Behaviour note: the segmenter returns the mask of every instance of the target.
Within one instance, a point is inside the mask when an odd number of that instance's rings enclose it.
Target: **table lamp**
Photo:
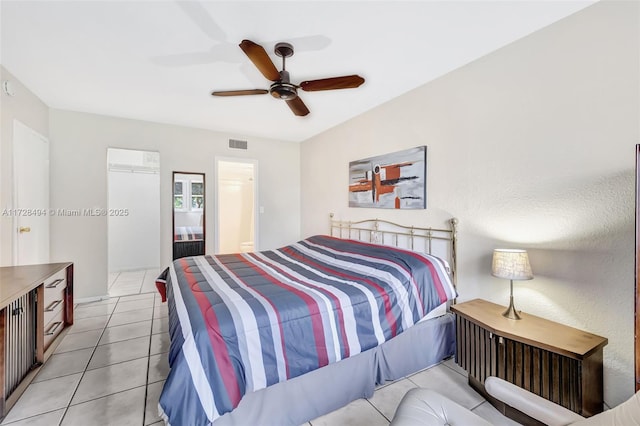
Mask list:
[[[520,320],[521,318],[515,309],[513,301],[513,280],[529,280],[534,279],[526,250],[512,249],[495,249],[493,253],[492,268],[492,275],[496,277],[510,279],[510,303],[508,308],[502,315],[510,319]]]

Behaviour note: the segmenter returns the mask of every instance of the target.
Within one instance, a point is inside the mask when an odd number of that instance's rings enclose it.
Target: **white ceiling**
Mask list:
[[[315,135],[592,4],[594,0],[480,1],[319,1],[193,2],[171,1],[47,1],[1,0],[1,41],[0,62],[50,107],[230,132],[237,137],[259,136],[282,140],[301,141]],[[212,90],[267,88],[269,83],[253,66],[237,45],[243,39],[249,39],[264,46],[279,70],[282,62],[272,53],[275,42],[288,41],[295,45],[296,53],[286,61],[293,82],[358,73],[367,80],[360,88],[322,92],[301,92],[301,97],[311,111],[307,117],[295,117],[284,102],[267,95],[226,98],[210,96]]]

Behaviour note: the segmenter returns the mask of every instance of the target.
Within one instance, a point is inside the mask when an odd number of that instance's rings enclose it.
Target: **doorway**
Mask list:
[[[160,183],[159,152],[124,149],[108,148],[107,157],[108,191],[108,247],[109,293],[110,297],[151,292],[155,291],[155,279],[160,271]]]
[[[258,246],[257,235],[257,218],[256,209],[258,196],[257,185],[257,161],[253,160],[229,159],[216,159],[216,168],[217,172],[216,187],[217,200],[216,205],[217,210],[216,231],[216,253],[220,254],[256,251]]]

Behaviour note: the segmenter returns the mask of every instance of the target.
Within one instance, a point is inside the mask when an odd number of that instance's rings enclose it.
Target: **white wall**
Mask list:
[[[516,308],[607,337],[610,343],[605,348],[605,402],[614,406],[634,393],[633,327],[634,321],[634,182],[635,144],[640,142],[639,4],[635,2],[603,1],[303,143],[301,152],[302,180],[302,237],[327,232],[328,212],[335,212],[338,218],[358,219],[375,217],[419,225],[443,225],[452,215],[460,219],[459,285],[460,301],[479,297],[507,305],[509,282],[490,275],[492,249],[503,246],[528,249],[535,279],[515,284]],[[419,145],[428,145],[428,210],[398,211],[347,208],[348,162]]]
[[[171,259],[172,225],[172,171],[204,172],[206,181],[206,199],[213,200],[214,157],[219,156],[257,159],[263,167],[259,167],[260,205],[265,207],[259,219],[260,249],[268,249],[287,244],[299,238],[300,222],[300,144],[255,138],[248,138],[249,149],[245,151],[228,149],[228,139],[242,136],[197,129],[52,109],[50,115],[51,167],[51,203],[54,208],[107,208],[107,186],[106,155],[108,147],[160,151],[160,180],[161,202],[160,223],[161,265],[168,265]],[[77,298],[99,297],[107,294],[107,217],[54,217],[51,221],[51,261],[70,260],[75,262],[75,294]],[[214,207],[207,200],[206,236],[207,254],[213,251]]]
[[[49,137],[49,108],[35,95],[29,90],[7,70],[0,64],[0,82],[7,80],[12,82],[16,95],[12,97],[0,90],[0,209],[12,209],[13,185],[13,152],[12,148],[13,130],[13,121],[16,119],[47,138]],[[12,224],[12,217],[8,215],[0,215],[0,266],[12,266],[12,246],[15,233]]]

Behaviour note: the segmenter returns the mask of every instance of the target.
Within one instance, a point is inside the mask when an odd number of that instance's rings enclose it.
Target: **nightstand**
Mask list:
[[[603,409],[603,348],[609,343],[606,338],[521,312],[522,320],[510,320],[501,315],[506,307],[479,299],[471,301],[454,305],[450,308],[456,315],[456,336],[457,342],[456,363],[468,372],[469,384],[504,414],[524,424],[535,424],[528,421],[528,417],[490,397],[484,390],[484,380],[490,376],[497,376],[567,408],[585,417],[600,413]]]

